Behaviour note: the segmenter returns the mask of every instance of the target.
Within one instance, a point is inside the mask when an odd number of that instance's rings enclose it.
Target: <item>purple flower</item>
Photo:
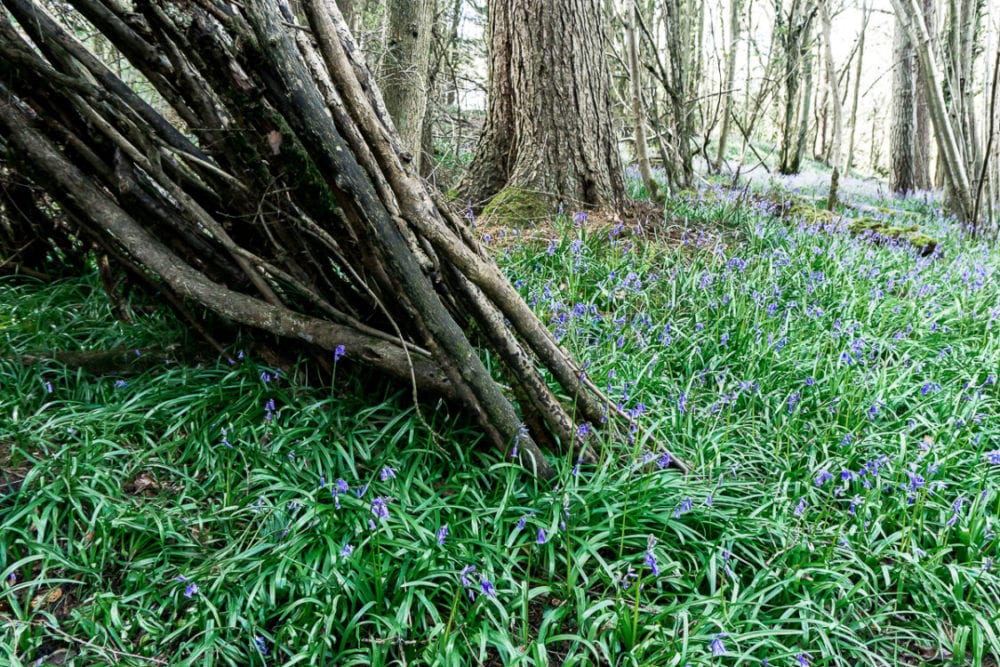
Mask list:
[[[516,530],[519,531],[524,530],[528,516],[529,515],[523,515],[519,520],[516,526]]]
[[[387,507],[388,500],[384,497],[377,497],[372,499],[371,504],[371,511],[374,516],[379,519],[389,519],[389,513]]]
[[[446,523],[440,527],[437,532],[437,543],[442,547],[449,533],[449,529]]]
[[[536,544],[541,545],[546,544],[546,537],[545,532],[543,528],[539,528],[537,537]]]
[[[587,214],[583,212],[577,212],[574,216],[574,225],[579,226],[586,222],[588,218]]]
[[[46,392],[50,394],[53,393],[53,387],[50,381],[45,381],[44,385],[46,390]]]
[[[469,576],[475,572],[476,568],[472,565],[467,565],[460,571],[460,582],[467,590],[470,600],[475,601],[475,591],[473,588],[474,584]]]
[[[726,654],[726,650],[722,641],[722,637],[726,635],[717,634],[710,644],[710,650],[713,657],[718,657]]]
[[[199,591],[199,587],[196,583],[192,582],[186,586],[184,594],[185,598],[193,598]]]
[[[680,504],[675,510],[674,514],[675,518],[679,518],[682,514],[687,512],[691,510],[693,506],[692,501],[690,497],[687,497],[682,500]]]
[[[671,460],[671,456],[669,452],[664,452],[657,460],[657,465],[659,469],[665,469],[669,467]]]
[[[345,345],[339,345],[335,348],[334,357],[334,363],[336,363],[344,356],[345,352]]]
[[[986,461],[992,465],[1000,465],[1000,449],[996,450],[993,450],[985,453],[983,456]]]
[[[483,578],[481,581],[481,587],[483,594],[489,597],[494,598],[496,597],[496,593],[494,585],[487,579]]]
[[[345,543],[344,547],[339,552],[341,557],[346,558],[351,556],[355,548],[354,546],[349,543]]]
[[[123,388],[127,386],[127,382],[125,380],[119,379],[114,382],[114,386],[117,388]]]
[[[796,659],[800,667],[810,667],[811,663],[811,655],[807,653],[799,653]]]
[[[335,481],[337,492],[342,493],[347,493],[349,489],[349,485],[347,484],[345,480],[339,478]]]
[[[832,480],[833,476],[830,472],[826,470],[822,470],[815,479],[815,486],[819,487],[823,485],[828,481]]]
[[[644,562],[651,570],[653,576],[658,576],[660,573],[655,555],[651,548],[645,552],[644,557]]]
[[[590,432],[590,423],[584,423],[579,426],[577,434],[579,438],[585,438]]]
[[[380,476],[381,481],[385,482],[390,479],[396,477],[396,469],[392,468],[388,466],[384,466],[381,471]]]
[[[804,514],[807,504],[807,503],[804,497],[801,497],[798,502],[795,508],[794,513],[796,517],[800,517]]]
[[[266,644],[265,638],[262,636],[257,636],[254,640],[256,646],[259,651],[262,655],[268,655],[268,648]]]

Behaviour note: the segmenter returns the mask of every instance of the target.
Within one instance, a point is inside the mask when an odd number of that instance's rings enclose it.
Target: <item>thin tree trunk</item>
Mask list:
[[[928,190],[933,187],[930,168],[931,164],[931,138],[933,131],[929,114],[928,103],[924,86],[915,86],[915,111],[916,115],[914,133],[914,175],[913,184],[916,189]],[[923,0],[923,6],[925,21],[930,39],[934,42],[935,36],[935,10],[936,0]]]
[[[915,56],[906,26],[901,18],[897,18],[894,39],[894,67],[893,71],[892,122],[890,134],[890,190],[896,194],[905,195],[913,191],[915,186],[914,125],[915,120],[914,107],[914,95],[915,81],[914,72]]]
[[[827,83],[830,93],[829,98],[832,115],[832,124],[829,160],[834,172],[838,172],[842,165],[842,141],[843,113],[836,69],[833,59],[832,42],[831,18],[829,6],[829,0],[821,0],[820,5],[822,27],[824,38]]]
[[[658,184],[653,176],[647,150],[647,141],[645,128],[646,118],[642,95],[641,76],[636,29],[639,11],[638,6],[633,6],[628,13],[628,17],[625,23],[625,28],[628,51],[629,72],[631,83],[631,106],[636,148],[636,158],[643,183],[652,201],[662,201]]]
[[[973,199],[969,176],[956,129],[949,119],[942,86],[943,80],[934,57],[931,40],[920,8],[914,0],[892,0],[896,13],[903,21],[917,54],[921,82],[927,93],[929,113],[941,153],[941,159],[954,194],[953,199],[954,208],[964,221],[973,223]]]
[[[733,112],[733,101],[736,71],[736,56],[741,34],[740,27],[740,0],[730,0],[730,10],[729,29],[730,33],[729,46],[726,56],[725,75],[725,85],[722,95],[722,117],[717,150],[715,160],[715,170],[720,170],[724,161],[730,127],[730,118]]]
[[[856,132],[857,128],[857,113],[858,109],[865,48],[865,37],[867,30],[869,15],[869,10],[867,0],[862,3],[862,25],[859,37],[858,55],[856,64],[855,77],[850,116],[850,130],[846,169],[845,173],[849,175],[854,164]]]

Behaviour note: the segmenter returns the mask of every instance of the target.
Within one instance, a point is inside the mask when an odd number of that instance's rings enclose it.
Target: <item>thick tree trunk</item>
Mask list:
[[[390,0],[387,5],[385,52],[379,82],[386,108],[395,125],[403,146],[421,170],[423,131],[428,99],[428,72],[430,55],[433,17],[433,0]]]
[[[894,193],[906,195],[915,189],[915,166],[914,143],[915,115],[914,110],[915,66],[915,55],[905,24],[897,17],[894,40],[894,56],[892,110],[892,123],[890,133],[890,188]]]
[[[78,226],[73,247],[79,254],[95,243],[138,281],[148,281],[197,327],[207,330],[191,311],[294,342],[296,349],[324,356],[343,346],[346,363],[378,370],[412,386],[415,395],[436,394],[452,401],[480,425],[485,441],[502,450],[514,446],[520,462],[541,476],[552,472],[537,444],[556,436],[565,446],[578,447],[576,423],[597,423],[618,413],[561,348],[467,231],[465,223],[424,186],[395,134],[379,95],[333,0],[302,0],[308,33],[283,2],[244,0],[238,13],[231,3],[211,0],[148,0],[131,13],[101,0],[71,1],[144,76],[197,140],[197,146],[128,87],[35,0],[1,0],[30,42],[0,12],[0,145],[26,181],[40,186]],[[519,400],[516,406],[491,376],[465,333],[471,321],[481,331]],[[539,369],[547,371],[573,403],[563,406]]]
[[[489,0],[489,26],[490,60],[487,120],[473,159],[459,190],[462,197],[478,209],[504,191],[508,196],[497,198],[498,205],[531,198],[536,211],[558,203],[568,210],[606,206],[618,209],[624,202],[624,180],[612,113],[609,76],[604,56],[605,15],[600,0]]]

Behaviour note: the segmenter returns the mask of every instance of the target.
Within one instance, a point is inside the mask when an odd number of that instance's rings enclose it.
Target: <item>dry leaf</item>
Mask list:
[[[39,595],[34,598],[31,603],[31,608],[34,610],[42,606],[51,604],[59,600],[63,595],[62,589],[57,587]]]

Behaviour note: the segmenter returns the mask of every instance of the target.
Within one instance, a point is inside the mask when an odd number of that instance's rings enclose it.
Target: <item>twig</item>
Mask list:
[[[19,621],[6,616],[0,616],[7,623],[13,625],[20,623],[44,628],[55,633],[65,639],[74,643],[91,648],[99,652],[106,652],[111,654],[116,657],[124,657],[136,659],[159,665],[169,665],[168,661],[163,659],[150,657],[119,650],[96,645],[86,640],[71,635],[55,625],[44,621]]]

